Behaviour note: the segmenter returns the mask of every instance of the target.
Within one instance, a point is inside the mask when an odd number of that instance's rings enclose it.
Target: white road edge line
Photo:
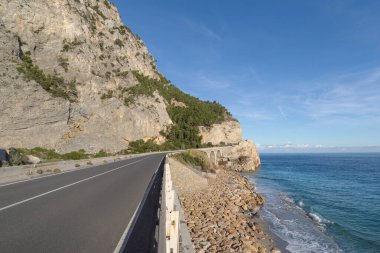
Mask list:
[[[137,207],[125,230],[124,231],[116,247],[113,252],[114,253],[120,253],[120,251],[124,243],[126,237],[132,224],[133,223],[138,210],[139,210],[140,206],[142,202],[141,200]],[[162,162],[165,158],[167,156],[164,156],[159,163],[157,169],[154,174],[156,174]]]
[[[11,185],[25,182],[32,181],[49,177],[53,176],[57,176],[62,175],[68,173],[79,171],[83,170],[97,167],[105,165],[106,164],[97,164],[99,165],[94,165],[82,168],[76,169],[72,169],[60,172],[61,173],[47,175],[35,177],[36,178],[31,178],[13,182],[2,184],[0,184],[0,188],[3,187]],[[137,157],[131,157],[123,160],[128,160],[136,158],[139,158]],[[109,164],[122,161],[121,159],[120,161],[116,161],[109,163]]]
[[[141,200],[137,207],[131,219],[123,233],[113,253],[120,253],[120,251],[123,245],[125,239],[134,220],[138,210],[139,210],[141,204]]]
[[[75,182],[58,188],[52,190],[35,196],[21,201],[15,203],[4,207],[0,208],[0,212],[10,208],[21,204],[27,202],[41,197],[52,193],[69,187],[75,185],[89,180],[95,178],[112,172],[118,170],[122,168],[130,165],[144,160],[150,158],[148,157],[147,157],[131,163],[129,163],[127,164],[108,171],[101,173],[95,175],[81,180]]]

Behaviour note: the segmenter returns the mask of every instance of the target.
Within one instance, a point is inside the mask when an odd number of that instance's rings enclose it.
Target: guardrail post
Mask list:
[[[170,167],[167,162],[165,165],[165,198],[166,224],[166,253],[179,253],[179,211],[175,210],[174,201],[175,203],[175,192],[173,188],[173,183],[171,179]]]

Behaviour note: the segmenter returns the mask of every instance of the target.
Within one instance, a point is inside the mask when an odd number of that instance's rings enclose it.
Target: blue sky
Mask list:
[[[227,107],[242,124],[244,138],[253,139],[263,151],[272,148],[317,149],[323,147],[380,146],[380,1],[321,0],[313,1],[193,0],[143,0],[114,0],[124,22],[145,41],[146,45],[157,61],[159,69],[179,88],[202,99],[218,101]]]

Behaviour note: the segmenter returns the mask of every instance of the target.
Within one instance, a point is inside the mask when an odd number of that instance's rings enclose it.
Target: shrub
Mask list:
[[[62,52],[66,52],[71,51],[77,47],[78,46],[84,43],[84,42],[79,40],[79,39],[75,37],[73,41],[67,41],[65,38],[63,41],[63,47],[61,51]]]
[[[93,165],[92,161],[88,161],[87,164],[88,165]]]
[[[26,52],[21,58],[22,62],[17,68],[18,72],[22,74],[25,80],[29,81],[33,80],[39,84],[42,88],[53,95],[57,97],[61,97],[70,101],[75,102],[77,98],[76,82],[75,80],[68,83],[61,77],[57,75],[46,74],[36,65],[32,61],[30,52]]]
[[[105,157],[109,155],[103,150],[98,151],[93,157],[96,158]]]
[[[104,0],[104,3],[108,9],[111,9],[111,4],[107,1],[109,0]]]
[[[80,167],[82,165],[78,164],[75,164],[75,167]]]
[[[61,155],[52,150],[39,147],[36,147],[32,149],[18,148],[12,148],[10,151],[10,155],[14,165],[18,165],[27,164],[28,160],[26,156],[28,155],[32,155],[37,157],[43,160],[44,161],[50,161],[59,160],[61,159]]]
[[[160,146],[156,144],[153,140],[143,141],[145,140],[137,140],[129,143],[128,152],[126,153],[142,153],[156,151],[160,150]]]
[[[42,169],[38,169],[37,168],[36,173],[41,175],[41,173],[42,175],[44,171]]]
[[[61,170],[57,168],[56,167],[53,171],[54,174],[61,173]]]
[[[105,20],[108,18],[103,14],[101,10],[100,10],[98,5],[94,6],[91,6],[92,9],[100,16]]]
[[[120,47],[120,48],[124,47],[124,43],[119,39],[116,39],[114,42],[114,44]]]
[[[242,156],[239,156],[237,160],[239,165],[243,165],[248,163],[251,159],[249,156],[245,156],[241,155]]]
[[[65,58],[61,56],[59,56],[58,59],[58,64],[66,71],[64,72],[68,72],[68,68],[69,64],[68,62],[68,58]]]
[[[62,155],[61,156],[63,160],[77,160],[86,159],[90,156],[86,154],[83,152],[77,151],[73,151]]]
[[[202,101],[195,97],[189,95],[183,92],[170,83],[166,78],[159,74],[160,78],[156,79],[145,76],[136,71],[132,71],[132,72],[138,81],[138,85],[123,90],[124,104],[128,106],[135,102],[135,98],[139,96],[148,96],[153,97],[154,92],[157,91],[166,101],[170,101],[173,99],[186,105],[183,107],[172,105],[167,106],[167,112],[175,124],[166,130],[162,135],[166,137],[167,141],[171,147],[178,148],[198,148],[202,146],[198,126],[210,126],[216,123],[220,123],[226,120],[233,120],[232,116],[225,107],[216,102]]]
[[[172,155],[173,158],[179,161],[184,164],[191,165],[192,167],[201,169],[201,171],[211,173],[215,173],[216,169],[216,165],[208,158],[206,154],[200,151],[196,150],[190,150],[183,152]]]
[[[100,98],[103,100],[112,98],[113,96],[113,92],[114,91],[110,90],[106,93],[103,93]]]
[[[104,51],[104,42],[102,41],[99,42],[99,48],[102,50],[100,51]],[[100,58],[100,57],[99,56],[99,58]]]
[[[45,162],[49,161],[64,160],[75,160],[86,159],[90,156],[86,154],[84,149],[79,150],[64,154],[60,154],[53,150],[40,147],[36,147],[31,149],[21,148],[15,148],[11,149],[10,154],[11,158],[15,165],[18,165],[25,164],[26,158],[24,158],[28,155],[32,155],[38,157],[44,161]]]

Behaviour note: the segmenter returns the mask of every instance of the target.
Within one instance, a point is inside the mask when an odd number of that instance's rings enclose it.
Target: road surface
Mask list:
[[[120,240],[144,195],[150,181],[166,154],[154,154],[125,160],[43,178],[8,185],[0,186],[0,252],[18,252],[68,252],[72,253],[87,252],[114,252]]]

